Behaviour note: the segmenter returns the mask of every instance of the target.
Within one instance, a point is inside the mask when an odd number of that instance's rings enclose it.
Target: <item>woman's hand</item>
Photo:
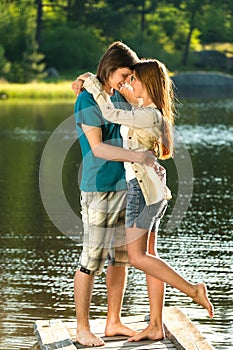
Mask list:
[[[72,86],[71,84],[72,89],[77,97],[81,92],[83,87],[83,85],[84,81],[80,79],[76,79],[73,83],[72,81]]]
[[[141,152],[141,154],[142,158],[140,163],[143,164],[144,164],[151,167],[155,167],[158,163],[157,164],[157,159],[154,154],[153,152],[148,150],[149,151],[145,151]]]
[[[154,164],[154,169],[158,176],[161,182],[165,185],[166,185],[166,169],[158,163],[156,162],[155,166]]]
[[[87,72],[86,73],[79,75],[75,81],[74,82],[73,81],[71,86],[73,90],[77,97],[80,94],[83,88],[84,81],[90,76],[94,74],[91,74],[93,73]]]
[[[140,107],[141,103],[142,104],[140,100],[142,100],[137,98],[136,98],[134,94],[132,86],[126,83],[124,84],[123,84],[119,90],[120,93],[124,96],[127,101],[128,102],[135,107]]]

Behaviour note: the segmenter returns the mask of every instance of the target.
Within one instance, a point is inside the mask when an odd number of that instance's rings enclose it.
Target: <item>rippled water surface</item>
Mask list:
[[[0,340],[0,350],[29,349],[36,341],[33,331],[34,320],[57,318],[71,318],[75,316],[73,298],[73,277],[81,247],[81,233],[77,229],[75,242],[60,232],[51,221],[43,206],[39,189],[39,166],[43,150],[52,132],[63,121],[73,113],[72,103],[22,103],[2,101],[0,121],[0,145],[1,149],[0,162],[0,213],[1,287]],[[185,164],[190,156],[192,167],[192,178],[180,178],[174,160],[164,163],[167,168],[169,185],[173,192],[173,197],[164,220],[161,225],[158,244],[160,255],[183,274],[193,281],[205,280],[208,286],[211,299],[215,306],[216,315],[213,320],[208,319],[205,311],[193,303],[181,293],[171,287],[167,288],[166,305],[177,305],[185,311],[217,350],[230,349],[233,343],[233,303],[232,216],[232,204],[233,106],[233,99],[209,101],[184,101],[178,107],[179,116],[176,121],[177,129],[176,150]],[[144,274],[131,268],[122,312],[124,316],[135,314],[147,314],[149,311]],[[66,198],[74,212],[79,215],[78,169],[81,161],[78,143],[75,141],[66,157],[63,169],[62,180]],[[107,309],[106,302],[105,273],[96,279],[91,313],[91,317],[105,317]],[[190,203],[181,222],[177,219],[177,226],[171,233],[167,228],[167,223],[179,198],[181,203],[176,212],[178,218],[186,203]],[[75,137],[75,131],[65,130],[61,134],[61,143]],[[191,201],[188,192],[184,192],[181,199],[178,191],[188,184],[192,191]]]

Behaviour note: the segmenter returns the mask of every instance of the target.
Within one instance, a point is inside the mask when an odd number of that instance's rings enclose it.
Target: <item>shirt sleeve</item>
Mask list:
[[[86,91],[83,91],[78,97],[76,101],[74,109],[75,113],[75,118],[76,124],[80,125],[83,124],[96,127],[101,127],[102,124],[106,123],[103,118],[101,112],[92,95]]]
[[[130,110],[116,109],[110,99],[110,97],[103,89],[102,85],[94,75],[85,80],[84,86],[87,91],[93,95],[94,99],[97,103],[105,119],[114,123],[123,125],[127,126],[131,128],[147,128],[156,127],[160,130],[161,125],[162,121],[162,116],[160,112],[157,108],[153,107],[147,107],[134,109]]]

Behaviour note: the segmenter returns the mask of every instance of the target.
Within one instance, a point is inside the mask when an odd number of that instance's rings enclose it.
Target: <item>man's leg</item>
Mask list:
[[[102,197],[101,199],[102,194],[85,192],[81,192],[81,203],[83,227],[83,247],[81,255],[80,254],[79,265],[82,267],[83,271],[77,270],[75,274],[74,283],[74,293],[77,323],[77,327],[76,340],[83,345],[90,346],[100,346],[104,344],[103,340],[93,334],[90,329],[89,318],[90,306],[94,282],[94,274],[101,271],[108,252],[105,252],[103,244],[106,230],[100,227],[99,222],[105,215],[105,211],[99,213],[97,209],[103,204]]]
[[[96,336],[90,331],[89,318],[89,313],[93,287],[94,281],[94,275],[89,275],[78,270],[77,270],[75,274],[74,283],[74,293],[75,303],[77,322],[77,328],[76,339],[80,344],[88,346],[100,346],[104,344],[103,340]]]
[[[127,267],[123,266],[113,266],[109,265],[107,271],[106,280],[108,295],[108,310],[106,326],[105,333],[106,336],[123,335],[128,336],[133,336],[136,332],[122,324],[120,317],[125,288],[126,287],[127,273]]]

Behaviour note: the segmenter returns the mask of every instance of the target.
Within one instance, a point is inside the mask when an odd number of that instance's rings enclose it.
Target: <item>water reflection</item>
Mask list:
[[[0,123],[1,127],[0,184],[1,197],[0,202],[1,295],[0,332],[1,339],[0,350],[28,349],[34,342],[33,325],[36,319],[65,318],[74,317],[73,288],[73,276],[77,263],[81,245],[70,240],[55,228],[49,219],[41,203],[38,180],[38,170],[43,149],[52,131],[73,112],[72,103],[62,104],[39,103],[17,104],[4,101],[1,105]],[[177,183],[173,161],[167,162],[169,186],[173,189],[174,196],[160,230],[159,245],[159,254],[181,272],[194,281],[203,280],[207,282],[212,300],[216,308],[216,315],[213,321],[206,318],[206,312],[193,303],[181,293],[168,286],[165,304],[181,306],[218,350],[230,349],[233,341],[232,281],[231,276],[233,267],[232,254],[232,182],[231,178],[232,160],[232,132],[233,100],[207,102],[187,101],[178,107],[180,114],[177,124],[177,129],[188,149],[192,160],[194,171],[194,189],[191,204],[183,220],[175,231],[168,234],[165,229],[176,197]],[[128,282],[123,309],[123,315],[148,313],[149,309],[144,274],[130,268]],[[75,212],[79,212],[79,194],[77,186],[77,178],[78,168],[81,160],[77,145],[73,145],[64,164],[63,175],[63,184],[67,199]],[[106,290],[103,277],[97,277],[91,310],[92,317],[106,317]]]

